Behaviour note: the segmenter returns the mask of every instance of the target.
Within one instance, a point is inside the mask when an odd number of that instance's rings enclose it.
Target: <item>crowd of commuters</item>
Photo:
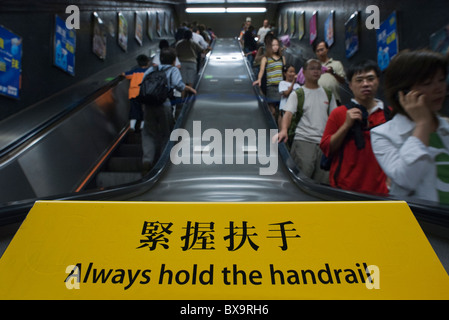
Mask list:
[[[200,24],[195,23],[191,24],[183,23],[175,33],[175,42],[172,46],[166,39],[160,40],[158,52],[151,59],[147,56],[141,54],[137,58],[138,67],[122,74],[126,79],[130,80],[129,90],[130,108],[130,129],[141,133],[143,154],[143,174],[147,173],[156,163],[169,139],[178,112],[187,94],[196,94],[194,87],[197,75],[206,54],[211,48],[211,44],[216,37],[213,31]],[[157,70],[165,72],[167,79],[170,95],[166,101],[159,105],[149,105],[139,100],[140,85],[145,77]]]
[[[428,50],[403,51],[393,58],[385,73],[384,90],[386,101],[377,99],[381,84],[381,72],[376,62],[365,60],[352,64],[345,70],[342,63],[329,56],[329,48],[325,41],[317,40],[312,45],[315,56],[305,62],[298,72],[295,66],[287,63],[280,40],[275,37],[267,19],[257,31],[248,18],[241,28],[240,39],[243,51],[253,68],[255,79],[253,84],[261,87],[269,108],[279,127],[278,141],[286,143],[293,159],[302,173],[317,182],[345,190],[382,195],[403,196],[449,204],[449,122],[439,114],[444,104],[447,92],[448,58]],[[145,169],[149,169],[157,159],[168,139],[173,126],[172,102],[168,101],[158,108],[139,108],[136,99],[136,84],[155,69],[165,70],[170,86],[181,99],[188,92],[197,94],[193,86],[201,64],[215,37],[212,31],[203,26],[183,24],[176,33],[176,42],[171,48],[166,40],[160,42],[160,50],[151,62],[143,56],[138,57],[138,68],[124,74],[130,81],[130,123],[133,130],[139,121],[143,123],[142,130]],[[345,82],[348,86],[353,96],[347,101],[341,101],[340,88]]]
[[[275,116],[279,127],[278,141],[287,143],[291,156],[302,173],[317,182],[341,189],[379,195],[390,195],[400,198],[407,197],[449,204],[449,121],[439,113],[442,109],[447,95],[448,57],[429,50],[404,50],[392,59],[384,75],[384,102],[377,98],[381,83],[381,72],[376,62],[367,59],[353,64],[345,70],[342,63],[329,56],[329,48],[326,42],[318,39],[311,45],[315,56],[302,65],[297,75],[295,66],[286,63],[281,47],[282,43],[270,32],[268,21],[264,22],[257,35],[247,22],[242,42],[245,54],[253,65],[256,81],[252,84],[260,86],[270,109]],[[347,83],[353,98],[343,102],[340,93],[341,84]],[[253,33],[253,39],[260,41],[255,50],[249,32]],[[245,44],[249,38],[252,44],[251,48]],[[279,96],[273,94],[277,85]]]

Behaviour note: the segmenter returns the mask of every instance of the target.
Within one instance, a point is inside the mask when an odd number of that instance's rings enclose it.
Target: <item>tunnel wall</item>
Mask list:
[[[156,20],[156,14],[175,17],[174,5],[147,2],[115,1],[77,1],[76,4],[80,10],[80,28],[76,30],[75,67],[75,74],[72,75],[55,66],[53,62],[54,52],[55,16],[57,15],[65,21],[72,12],[66,13],[66,7],[75,3],[71,1],[26,1],[1,1],[0,6],[0,24],[22,38],[21,88],[18,99],[0,95],[0,121],[33,105],[41,103],[47,98],[65,90],[69,90],[78,83],[102,71],[110,69],[110,77],[116,76],[135,65],[135,58],[140,54],[150,55],[155,53],[160,39],[165,38],[172,43],[174,39],[170,23],[168,32],[163,28],[160,36],[155,30]],[[106,37],[106,59],[100,59],[93,51],[93,35],[94,11],[102,19]],[[128,24],[128,38],[126,52],[118,43],[118,12],[124,16]],[[141,45],[135,38],[135,26],[136,16],[142,20],[143,33]],[[147,28],[149,21],[153,22],[153,38],[148,37]],[[99,81],[98,86],[104,85],[104,81]],[[152,12],[149,20],[147,12]],[[92,90],[96,89],[94,84]]]

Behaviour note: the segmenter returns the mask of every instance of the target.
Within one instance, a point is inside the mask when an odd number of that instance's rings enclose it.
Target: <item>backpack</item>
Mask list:
[[[169,84],[168,83],[166,71],[158,68],[147,75],[142,81],[140,85],[140,91],[137,99],[141,102],[147,105],[152,106],[160,106],[166,101],[170,94]]]
[[[298,102],[297,103],[297,111],[293,114],[292,118],[291,123],[288,129],[288,145],[291,147],[292,144],[294,139],[296,128],[303,114],[303,109],[304,101],[305,97],[303,88],[301,87],[295,90],[297,97]],[[325,91],[327,95],[329,103],[329,106],[332,98],[332,93],[329,89],[323,88]],[[329,109],[328,112],[329,114]]]
[[[327,158],[323,153],[320,164],[321,169],[328,171],[330,170],[330,168],[334,154]],[[343,158],[343,144],[340,148],[339,157],[339,162],[337,168],[335,172],[335,180],[337,180],[336,178],[339,174],[340,169]],[[388,122],[392,117],[392,112],[389,106],[384,106],[383,110],[385,121],[386,122]],[[345,106],[348,110],[353,108],[356,107],[354,103],[351,102],[349,105],[345,105]],[[343,143],[344,145],[347,141],[347,140],[346,138]],[[368,130],[375,128],[373,127]],[[356,144],[357,146],[357,141]]]

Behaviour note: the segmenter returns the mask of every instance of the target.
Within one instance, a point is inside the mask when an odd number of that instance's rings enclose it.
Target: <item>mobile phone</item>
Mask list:
[[[405,90],[398,91],[396,94],[396,100],[399,101],[400,101],[399,96],[399,92],[400,92],[402,91],[404,95],[404,96],[408,94],[411,90],[409,89],[403,89]]]

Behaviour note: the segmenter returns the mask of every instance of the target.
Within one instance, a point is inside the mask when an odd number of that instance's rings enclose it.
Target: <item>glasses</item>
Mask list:
[[[353,80],[355,83],[360,84],[364,82],[364,81],[368,81],[366,82],[371,83],[375,81],[376,79],[376,77],[374,76],[368,76],[364,77],[355,77]]]

